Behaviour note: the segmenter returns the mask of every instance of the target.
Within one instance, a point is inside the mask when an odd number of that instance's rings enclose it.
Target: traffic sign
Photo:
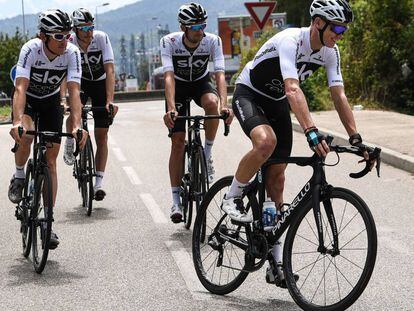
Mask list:
[[[276,2],[248,2],[244,3],[247,9],[260,30],[262,30],[274,9],[276,5]]]
[[[16,65],[15,65],[11,68],[10,73],[10,78],[13,83],[14,83],[16,75]]]

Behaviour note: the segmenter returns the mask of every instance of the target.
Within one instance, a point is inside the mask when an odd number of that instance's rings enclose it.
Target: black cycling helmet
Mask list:
[[[352,10],[347,0],[314,0],[310,7],[310,14],[312,18],[319,17],[327,21],[332,22],[344,23],[348,24],[354,20],[354,15]]]
[[[72,27],[72,24],[68,14],[58,9],[51,9],[43,12],[39,14],[38,21],[38,28],[40,32],[47,33],[63,32],[70,31]]]
[[[71,17],[73,22],[73,26],[76,27],[83,24],[92,23],[94,22],[94,18],[90,11],[84,8],[79,8],[73,12]]]
[[[206,11],[200,4],[192,2],[193,3],[183,5],[179,8],[178,13],[178,19],[179,23],[185,26],[204,23],[207,19],[208,15]]]

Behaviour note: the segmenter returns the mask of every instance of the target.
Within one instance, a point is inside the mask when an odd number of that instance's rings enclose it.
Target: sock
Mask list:
[[[211,156],[212,149],[213,143],[214,145],[214,140],[210,140],[206,139],[205,141],[204,154],[207,161],[208,161]]]
[[[72,137],[67,137],[66,140],[66,144],[69,145],[74,145],[75,139]]]
[[[22,165],[24,166],[17,166],[16,164],[16,170],[14,176],[16,177],[14,178],[25,179],[25,174],[24,167],[26,166]]]
[[[280,239],[274,244],[272,251],[272,254],[276,265],[277,264],[281,264],[282,262],[282,256],[283,252],[282,243]]]
[[[237,197],[239,197],[242,195],[243,189],[247,184],[248,183],[241,183],[234,177],[228,193],[226,195],[226,199]]]
[[[103,179],[104,175],[104,172],[102,171],[96,171],[96,175],[95,186],[97,188],[101,188],[102,186]]]
[[[173,205],[180,205],[181,201],[180,203],[180,187],[171,187],[173,201]]]

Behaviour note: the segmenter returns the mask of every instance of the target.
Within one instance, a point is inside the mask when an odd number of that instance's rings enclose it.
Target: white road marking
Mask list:
[[[187,288],[191,294],[194,300],[205,300],[211,298],[211,295],[209,295],[207,290],[203,287],[198,278],[195,271],[192,259],[189,253],[185,249],[182,243],[178,241],[166,241],[165,243],[178,267],[183,278],[186,284]]]
[[[133,168],[133,167],[128,166],[124,166],[123,168],[128,177],[133,185],[141,185],[142,183],[138,176]]]
[[[126,159],[121,149],[119,148],[112,148],[113,151],[117,159],[121,162],[125,162],[126,160]]]
[[[165,215],[162,211],[159,206],[156,202],[151,194],[147,193],[143,193],[139,195],[141,199],[144,203],[151,215],[153,219],[154,223],[160,224],[164,224],[168,222],[168,221]]]

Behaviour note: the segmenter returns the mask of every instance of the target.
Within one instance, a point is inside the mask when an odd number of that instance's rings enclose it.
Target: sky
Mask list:
[[[0,0],[0,19],[12,17],[22,14],[22,1],[24,5],[24,14],[35,14],[50,8],[58,8],[70,14],[75,9],[81,7],[88,8],[95,16],[96,7],[104,3],[110,3],[108,6],[98,7],[98,14],[124,6],[138,1],[140,0],[72,0],[68,1],[56,0]]]

